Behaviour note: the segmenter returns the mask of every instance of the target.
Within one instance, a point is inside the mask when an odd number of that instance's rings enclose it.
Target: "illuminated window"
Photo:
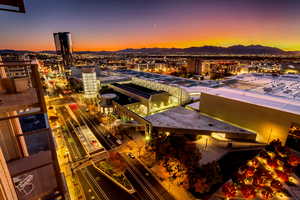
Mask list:
[[[85,96],[89,98],[92,98],[97,96],[98,90],[96,75],[96,73],[94,72],[90,73],[82,73],[83,83]]]

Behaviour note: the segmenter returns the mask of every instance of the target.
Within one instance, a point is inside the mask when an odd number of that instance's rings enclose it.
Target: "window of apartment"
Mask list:
[[[20,117],[20,122],[24,136],[25,141],[29,155],[32,155],[37,153],[41,151],[46,151],[50,150],[49,145],[49,132],[46,128],[46,122],[43,114],[38,114],[40,115],[33,115],[24,117]]]

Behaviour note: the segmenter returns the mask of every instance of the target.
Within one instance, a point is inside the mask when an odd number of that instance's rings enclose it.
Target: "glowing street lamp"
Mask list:
[[[145,135],[145,140],[148,141],[150,141],[151,138],[148,134],[146,137]]]

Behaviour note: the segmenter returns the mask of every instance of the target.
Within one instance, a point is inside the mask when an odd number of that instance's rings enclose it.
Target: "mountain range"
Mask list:
[[[299,54],[300,51],[285,51],[278,48],[259,45],[251,45],[247,46],[241,45],[236,45],[228,47],[208,46],[197,47],[181,48],[143,48],[135,49],[131,48],[115,51],[78,51],[73,53],[78,54],[157,54],[161,55],[174,54],[197,54],[201,55],[206,54],[210,55],[225,54],[257,54],[255,55],[264,54],[280,55],[285,54]],[[56,51],[34,51],[20,50],[4,49],[0,50],[0,54],[7,53],[47,53],[54,54]]]

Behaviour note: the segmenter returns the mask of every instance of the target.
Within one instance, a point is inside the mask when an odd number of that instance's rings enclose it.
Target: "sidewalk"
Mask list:
[[[72,171],[70,165],[70,161],[69,151],[65,142],[62,135],[64,133],[60,130],[57,129],[52,131],[57,145],[57,149],[56,150],[60,169],[63,174],[64,174],[69,193],[70,199],[73,200],[84,200],[85,198],[84,194],[81,187],[80,183],[77,177]],[[54,123],[49,122],[51,123],[50,124],[51,129]]]

